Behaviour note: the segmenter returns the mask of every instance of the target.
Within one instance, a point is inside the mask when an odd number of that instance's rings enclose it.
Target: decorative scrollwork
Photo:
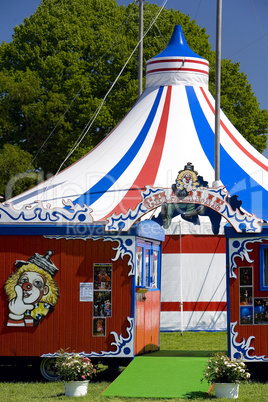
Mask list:
[[[255,350],[254,346],[250,346],[251,342],[255,339],[255,336],[251,336],[246,340],[243,338],[242,342],[236,342],[236,339],[238,335],[238,332],[235,332],[235,327],[237,324],[237,320],[236,322],[230,323],[231,333],[231,357],[235,359],[242,359],[246,361],[267,361],[268,359],[264,356],[266,355],[261,356],[251,355],[248,353]]]

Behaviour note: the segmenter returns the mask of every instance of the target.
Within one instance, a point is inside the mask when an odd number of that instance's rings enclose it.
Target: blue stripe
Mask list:
[[[129,166],[134,159],[141,148],[145,140],[150,129],[156,114],[160,101],[163,91],[163,87],[160,87],[151,110],[144,125],[136,139],[130,148],[116,165],[100,180],[90,189],[82,195],[75,200],[74,199],[74,204],[78,203],[81,205],[85,204],[89,206],[98,200],[118,179],[125,171]]]
[[[188,46],[183,33],[182,28],[180,25],[176,25],[170,40],[166,48],[159,54],[155,56],[151,59],[149,60],[154,60],[160,57],[192,57],[205,60],[200,56],[198,55]]]
[[[230,194],[231,195],[237,194],[242,203],[242,207],[248,212],[253,213],[258,217],[267,220],[268,218],[268,212],[267,208],[268,204],[268,192],[243,170],[237,162],[231,158],[224,148],[220,145],[220,179]],[[186,85],[186,90],[188,101],[196,131],[202,147],[210,163],[214,168],[214,159],[215,137],[214,133],[209,124],[198,101],[194,88]],[[196,168],[202,176],[202,174],[197,165]]]

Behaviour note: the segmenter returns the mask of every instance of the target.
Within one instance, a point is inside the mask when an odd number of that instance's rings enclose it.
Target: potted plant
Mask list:
[[[81,355],[77,353],[69,353],[63,350],[60,350],[56,358],[55,363],[55,368],[58,373],[65,384],[65,396],[81,396],[87,394],[88,384],[89,380],[96,374],[96,369],[93,365],[90,359]]]
[[[233,361],[224,353],[220,352],[213,355],[208,361],[204,371],[204,377],[202,380],[206,379],[208,383],[214,384],[216,397],[224,397],[234,399],[238,398],[239,385],[240,381],[244,381],[249,380],[250,374],[247,369],[246,365],[243,361],[239,359]]]

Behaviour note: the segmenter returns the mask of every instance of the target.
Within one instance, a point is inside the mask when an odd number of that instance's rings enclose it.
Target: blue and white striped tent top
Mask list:
[[[91,206],[94,222],[104,222],[114,213],[119,214],[135,208],[141,199],[140,193],[147,186],[162,188],[170,188],[178,173],[187,162],[191,162],[200,175],[211,185],[214,180],[215,107],[213,98],[208,89],[209,63],[191,50],[185,40],[180,26],[176,26],[169,44],[164,51],[147,62],[146,70],[146,89],[134,106],[121,122],[99,145],[77,162],[57,175],[11,200],[13,207],[17,209],[38,200],[53,207],[62,207],[62,200],[70,200],[75,204]],[[268,168],[267,159],[252,147],[231,123],[221,111],[220,146],[220,171],[221,181],[231,195],[236,194],[241,201],[244,209],[262,219],[268,220]]]

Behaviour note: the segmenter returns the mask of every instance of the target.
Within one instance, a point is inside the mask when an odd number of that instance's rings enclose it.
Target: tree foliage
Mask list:
[[[268,112],[266,109],[260,110],[257,99],[252,91],[251,85],[247,82],[247,76],[239,70],[241,64],[237,63],[232,63],[231,60],[222,60],[221,67],[222,72],[221,77],[221,108],[235,127],[246,139],[253,146],[260,152],[262,152],[266,149],[268,126]],[[215,95],[215,68],[212,68],[210,72],[210,90],[213,95]]]
[[[138,4],[131,4],[127,7],[119,6],[115,0],[43,0],[35,14],[14,29],[13,42],[0,45],[0,147],[7,143],[18,146],[36,157],[36,167],[47,172],[55,173],[74,145],[81,134],[90,125],[90,129],[81,144],[67,161],[65,167],[82,156],[104,138],[124,116],[137,99],[138,85],[137,77],[138,65],[137,52],[132,56],[91,126],[91,119],[125,64],[138,41],[139,19]],[[261,111],[245,75],[239,71],[239,65],[227,60],[222,64],[222,108],[240,132],[261,152],[266,147],[267,111]],[[153,26],[144,39],[144,63],[164,49],[169,41],[175,25],[180,24],[189,45],[196,53],[210,61],[211,77],[213,78],[215,56],[211,49],[206,32],[187,16],[172,9],[164,9],[157,21],[157,25]],[[159,10],[157,5],[144,3],[144,23],[145,31]],[[215,91],[211,83],[211,92]]]
[[[0,151],[0,169],[1,173],[0,180],[0,193],[1,197],[6,198],[10,198],[10,196],[19,194],[35,184],[38,178],[38,174],[29,168],[32,158],[31,154],[25,151],[21,150],[18,146],[9,144],[5,144],[3,148]]]

